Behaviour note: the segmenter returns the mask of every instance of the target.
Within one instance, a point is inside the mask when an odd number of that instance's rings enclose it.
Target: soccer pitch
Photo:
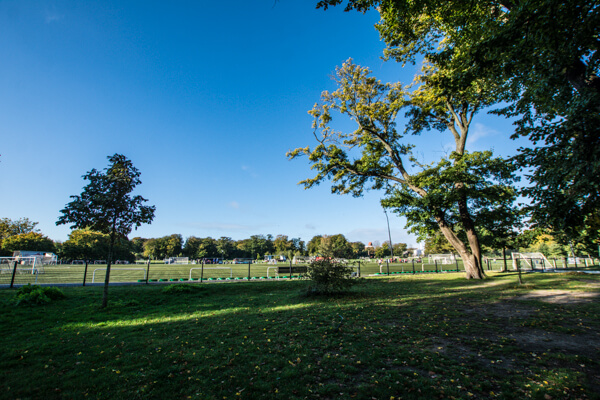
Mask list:
[[[110,278],[110,283],[175,282],[199,282],[282,279],[302,278],[302,274],[294,271],[290,274],[288,270],[290,263],[280,263],[276,265],[264,263],[240,264],[189,264],[182,265],[157,263],[151,263],[149,267],[147,264],[112,264]],[[107,264],[88,264],[87,271],[85,265],[77,264],[75,265],[47,265],[35,271],[17,268],[13,285],[39,284],[83,284],[85,275],[85,284],[104,284]],[[383,263],[359,261],[352,261],[348,265],[360,276],[423,273],[457,272],[457,265],[439,265],[424,263]],[[9,285],[12,278],[12,268],[3,268],[0,274],[0,285]],[[459,272],[463,270],[462,261],[458,265]],[[292,268],[299,266],[294,264]]]

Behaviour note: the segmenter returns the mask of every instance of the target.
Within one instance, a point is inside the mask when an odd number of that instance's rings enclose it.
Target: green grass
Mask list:
[[[210,399],[299,398],[417,399],[430,398],[569,399],[600,398],[600,335],[599,276],[578,274],[523,274],[524,285],[518,285],[516,276],[492,273],[485,282],[464,280],[463,274],[447,274],[367,278],[348,295],[333,298],[304,296],[306,281],[257,282],[203,285],[189,284],[110,287],[109,308],[100,310],[101,287],[62,288],[67,297],[41,306],[15,306],[12,301],[16,290],[0,290],[0,369],[0,399],[100,398],[105,399]]]

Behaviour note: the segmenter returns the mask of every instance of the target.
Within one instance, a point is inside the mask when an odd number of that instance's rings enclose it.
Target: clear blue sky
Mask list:
[[[59,212],[86,183],[81,176],[93,168],[105,169],[108,155],[124,153],[142,173],[138,192],[158,208],[154,222],[133,232],[130,236],[158,237],[180,232],[183,236],[246,238],[254,234],[283,234],[308,240],[318,234],[344,234],[350,241],[387,241],[387,228],[378,193],[369,193],[362,198],[332,195],[327,184],[307,191],[296,183],[312,175],[306,159],[286,160],[287,150],[314,144],[308,112],[324,90],[335,89],[330,77],[335,68],[351,56],[358,64],[369,66],[381,80],[410,82],[415,71],[381,59],[383,46],[374,27],[378,14],[343,13],[341,8],[315,10],[316,0],[192,1],[53,1],[3,0],[0,9],[0,217],[16,218],[25,217],[38,222],[42,233],[55,240],[66,240],[70,228],[55,225]],[[493,148],[500,154],[511,154],[518,145],[508,139],[513,127],[502,119],[481,115],[473,126],[471,150]],[[417,140],[419,155],[438,158],[452,138],[434,131]],[[391,215],[392,241],[416,245],[416,240],[405,232],[403,219]]]

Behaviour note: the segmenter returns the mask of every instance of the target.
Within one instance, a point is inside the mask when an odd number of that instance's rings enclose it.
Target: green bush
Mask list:
[[[42,287],[38,285],[27,284],[29,285],[20,287],[17,292],[13,301],[15,305],[21,305],[25,304],[30,305],[39,305],[46,304],[52,301],[61,299],[65,297],[64,293],[58,287]]]
[[[161,292],[168,294],[175,294],[190,293],[199,291],[201,288],[197,286],[195,286],[188,284],[177,284],[175,285],[170,285],[161,290],[163,291]]]
[[[358,281],[352,278],[353,269],[342,264],[332,259],[323,259],[311,262],[307,270],[307,278],[311,280],[311,284],[308,290],[309,294],[322,294],[326,295],[335,294],[339,294],[345,292]]]

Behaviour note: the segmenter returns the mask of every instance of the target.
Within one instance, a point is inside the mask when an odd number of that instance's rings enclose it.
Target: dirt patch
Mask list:
[[[536,290],[513,298],[515,300],[537,300],[552,304],[579,304],[592,302],[600,298],[600,293],[588,292],[583,292],[560,290]]]

